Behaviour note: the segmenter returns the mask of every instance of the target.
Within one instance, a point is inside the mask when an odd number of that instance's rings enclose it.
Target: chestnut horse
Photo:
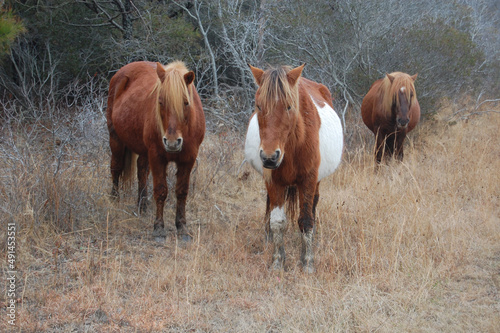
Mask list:
[[[407,74],[399,72],[394,72],[374,82],[369,91],[362,101],[361,110],[362,118],[367,127],[373,132],[376,138],[376,161],[380,163],[385,154],[390,155],[395,155],[399,160],[403,160],[403,145],[406,135],[418,124],[420,117],[420,109],[415,90],[414,83],[418,74],[411,76]]]
[[[300,77],[305,64],[293,69],[283,67],[273,68],[266,71],[250,66],[251,71],[258,86],[255,98],[255,111],[250,118],[245,143],[245,157],[256,170],[264,176],[267,193],[266,218],[266,228],[273,243],[272,269],[283,269],[285,261],[285,255],[283,238],[288,216],[293,219],[293,209],[296,199],[295,194],[298,189],[300,211],[298,221],[302,242],[301,260],[305,272],[314,273],[313,235],[316,209],[319,198],[319,186],[321,179],[333,173],[340,163],[343,149],[343,134],[341,122],[333,108],[330,91],[323,85]]]
[[[158,240],[164,239],[166,235],[164,227],[163,211],[168,192],[166,180],[166,165],[173,161],[177,166],[177,181],[175,190],[177,203],[175,224],[179,238],[186,241],[191,239],[186,228],[185,208],[189,187],[190,174],[197,157],[199,147],[203,140],[205,132],[205,118],[200,98],[193,83],[195,77],[194,72],[188,71],[182,62],[177,61],[165,66],[159,63],[141,61],[128,64],[121,68],[110,80],[107,114],[107,124],[109,132],[111,153],[112,197],[118,198],[119,180],[126,181],[130,178],[136,157],[137,157],[138,203],[141,213],[145,210],[147,201],[147,179],[151,168],[153,178],[154,198],[156,202],[156,219],[154,223],[153,236]]]

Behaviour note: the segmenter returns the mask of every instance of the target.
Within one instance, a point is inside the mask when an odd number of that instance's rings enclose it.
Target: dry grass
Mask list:
[[[264,241],[263,216],[265,208],[265,192],[262,180],[246,165],[240,166],[243,156],[241,134],[231,133],[208,134],[201,150],[188,203],[189,226],[195,240],[188,246],[177,246],[173,232],[174,204],[170,200],[165,209],[166,222],[172,229],[166,243],[158,244],[152,240],[153,211],[140,218],[134,214],[135,192],[127,193],[117,205],[106,198],[111,186],[105,136],[100,128],[103,144],[83,152],[67,145],[61,170],[55,175],[46,151],[55,151],[11,134],[2,141],[1,184],[3,219],[18,222],[18,330],[25,332],[160,332],[496,332],[500,326],[500,116],[494,113],[448,122],[454,107],[449,106],[415,130],[407,143],[404,163],[391,162],[376,169],[373,162],[372,139],[359,123],[352,126],[360,129],[344,156],[344,160],[336,174],[322,182],[316,233],[316,275],[303,275],[299,263],[299,237],[296,222],[289,225],[286,239],[287,269],[283,272],[268,271],[271,253]],[[4,306],[0,330],[6,327]],[[5,232],[2,228],[1,246],[5,248]],[[173,170],[169,170],[169,184],[173,183]]]

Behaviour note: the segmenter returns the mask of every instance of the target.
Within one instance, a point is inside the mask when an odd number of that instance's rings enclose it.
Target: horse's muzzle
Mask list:
[[[177,138],[175,141],[171,141],[164,137],[163,140],[164,147],[167,152],[172,153],[177,153],[181,151],[182,150],[183,140],[181,137]]]
[[[271,169],[275,169],[279,167],[281,163],[282,159],[281,149],[276,149],[276,151],[271,155],[270,156],[264,153],[264,152],[261,148],[260,153],[260,157],[262,161],[263,165],[264,168]]]
[[[407,127],[409,122],[409,119],[397,119],[396,124],[397,122],[397,127],[401,129],[403,129]]]

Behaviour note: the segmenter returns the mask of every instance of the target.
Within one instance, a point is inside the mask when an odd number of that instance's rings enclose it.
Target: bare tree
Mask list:
[[[133,35],[133,22],[138,19],[138,11],[136,6],[132,0],[113,0],[109,1],[95,0],[76,0],[76,2],[84,5],[91,11],[96,14],[96,16],[87,20],[89,21],[83,24],[72,22],[68,22],[70,25],[83,27],[88,26],[110,26],[119,30],[122,34],[124,40],[131,40]]]
[[[254,91],[247,87],[252,86],[253,80],[248,64],[262,66],[269,46],[266,41],[270,35],[266,28],[268,18],[266,14],[265,0],[258,3],[258,1],[222,0],[218,0],[216,4],[217,14],[219,21],[219,28],[217,35],[221,42],[219,53],[224,60],[225,70],[239,73],[232,79],[233,85],[231,88],[235,93],[237,89],[242,99],[238,105],[249,112]]]
[[[208,35],[211,25],[209,21],[208,25],[205,20],[204,21],[201,13],[202,9],[210,10],[207,2],[203,1],[194,0],[189,8],[183,3],[177,1],[173,1],[176,5],[183,9],[197,24],[203,39],[206,48],[208,53],[209,53],[212,71],[213,89],[214,96],[217,98],[219,96],[218,83],[218,77],[216,59],[212,46],[209,40]],[[210,18],[210,12],[206,15]]]

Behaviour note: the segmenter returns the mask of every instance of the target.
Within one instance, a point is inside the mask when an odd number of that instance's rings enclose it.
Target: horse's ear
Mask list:
[[[184,73],[184,78],[186,85],[187,86],[188,86],[194,81],[195,77],[195,73],[192,71],[190,71],[185,74]]]
[[[156,64],[156,68],[157,74],[161,82],[163,82],[165,78],[165,70],[162,64],[158,62]]]
[[[254,67],[249,64],[248,65],[250,68],[257,84],[258,85],[260,86],[261,84],[262,76],[264,73],[265,72],[261,69]]]
[[[391,84],[392,84],[395,78],[393,75],[386,73],[387,78],[390,80]]]
[[[291,86],[294,86],[301,75],[304,67],[305,66],[305,62],[304,64],[291,70],[287,73],[287,78]]]
[[[415,82],[416,78],[417,80],[418,73],[414,74],[416,75],[411,76],[412,81]]]

